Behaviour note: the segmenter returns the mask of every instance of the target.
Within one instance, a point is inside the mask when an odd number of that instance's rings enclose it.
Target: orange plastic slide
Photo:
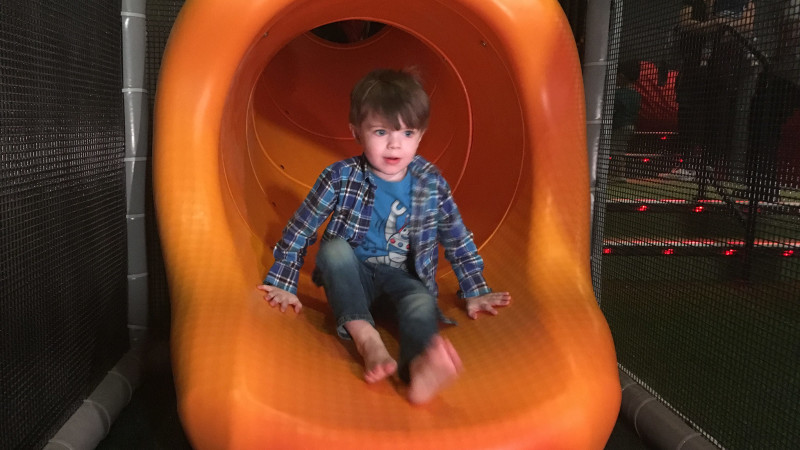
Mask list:
[[[268,449],[300,448],[441,449],[495,448],[602,449],[615,423],[621,398],[615,353],[609,329],[592,292],[589,263],[589,191],[582,78],[572,34],[557,0],[188,0],[177,19],[164,57],[156,104],[154,174],[158,218],[171,293],[173,359],[181,420],[195,448]],[[309,282],[316,246],[310,251],[300,285],[301,314],[271,309],[256,289],[272,262],[271,247],[321,170],[331,162],[360,152],[347,127],[348,95],[354,82],[373,68],[417,66],[432,98],[432,120],[419,152],[442,169],[486,262],[486,276],[493,289],[511,291],[515,302],[495,316],[469,320],[455,294],[457,286],[449,266],[440,267],[441,306],[461,323],[442,331],[459,350],[465,367],[463,375],[429,404],[419,407],[406,402],[402,384],[388,380],[370,386],[362,380],[362,365],[354,350],[338,340],[323,291]],[[351,19],[364,19],[388,25],[368,39],[348,44],[331,43],[308,31],[321,25]],[[391,331],[381,330],[392,352],[398,349]]]

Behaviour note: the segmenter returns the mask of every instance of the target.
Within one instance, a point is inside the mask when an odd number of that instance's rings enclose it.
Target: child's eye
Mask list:
[[[377,136],[383,136],[387,134],[386,130],[382,129],[378,129],[374,131]]]
[[[416,131],[417,130],[406,130],[404,133],[405,136],[407,137],[411,137],[415,135]]]

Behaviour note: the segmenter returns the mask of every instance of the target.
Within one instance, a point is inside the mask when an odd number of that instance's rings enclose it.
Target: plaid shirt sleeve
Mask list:
[[[301,205],[283,230],[281,239],[276,245],[273,251],[275,261],[264,280],[264,284],[272,285],[296,295],[300,268],[302,267],[308,247],[316,241],[318,229],[331,213],[335,206],[336,196],[335,181],[331,167],[324,170]]]
[[[463,298],[473,297],[492,292],[482,274],[484,266],[483,260],[479,254],[471,233],[464,224],[454,200],[448,184],[442,178],[439,187],[439,204],[440,218],[438,228],[438,238],[445,250],[445,257],[450,262],[459,282],[460,290],[459,295]]]

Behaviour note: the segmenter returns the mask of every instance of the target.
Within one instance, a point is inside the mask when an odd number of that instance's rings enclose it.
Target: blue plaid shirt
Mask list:
[[[365,157],[361,155],[340,161],[326,168],[319,177],[306,198],[290,220],[273,252],[275,262],[263,282],[296,294],[299,274],[307,248],[316,241],[317,231],[328,216],[333,215],[323,235],[323,240],[338,238],[344,239],[354,247],[363,241],[368,230],[373,207],[375,183]],[[412,210],[409,223],[411,253],[414,257],[414,266],[417,274],[432,294],[438,297],[438,287],[435,279],[438,263],[438,243],[442,244],[459,282],[461,298],[473,297],[491,292],[482,274],[484,262],[479,255],[471,233],[464,225],[447,183],[434,165],[417,155],[408,166],[412,176]]]

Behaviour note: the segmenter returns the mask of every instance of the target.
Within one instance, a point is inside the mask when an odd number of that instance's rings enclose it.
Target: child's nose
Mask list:
[[[399,136],[395,133],[390,133],[389,138],[388,144],[389,148],[399,148],[400,146],[400,141]]]

